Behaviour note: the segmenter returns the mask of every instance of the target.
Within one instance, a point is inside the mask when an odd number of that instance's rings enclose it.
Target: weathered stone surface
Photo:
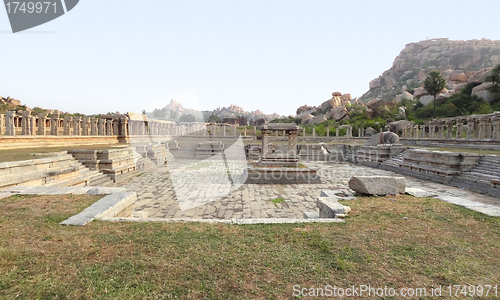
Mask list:
[[[427,92],[424,87],[419,87],[415,89],[413,95],[415,97],[420,97],[426,94]]]
[[[402,94],[401,93],[403,99],[412,100],[413,100],[414,96],[413,98],[413,95],[406,91],[403,91]]]
[[[365,136],[371,136],[377,133],[377,132],[374,128],[370,127],[367,127],[365,131]]]
[[[399,136],[396,134],[392,132],[380,132],[382,133],[378,133],[371,136],[370,139],[365,145],[370,146],[376,146],[380,144],[398,144],[399,142]]]
[[[369,86],[370,90],[373,89],[381,87],[384,85],[384,79],[383,81],[382,77],[378,77],[380,78],[375,79],[371,81],[370,80]]]
[[[304,106],[299,107],[296,112],[297,115],[299,115],[305,112],[310,111],[314,111],[315,109],[315,107],[306,105],[302,105]]]
[[[383,100],[381,99],[372,99],[367,103],[367,107],[373,110],[377,110],[379,109],[385,104]]]
[[[320,114],[322,115],[318,115],[314,117],[315,118],[309,120],[308,124],[319,124],[325,121],[327,121],[327,116],[324,114]]]
[[[465,73],[463,71],[459,70],[453,70],[449,75],[449,80],[452,81],[463,82],[467,82],[467,77]]]
[[[317,206],[319,209],[319,217],[322,218],[335,218],[337,214],[341,214],[344,215],[348,213],[352,209],[348,206],[345,206],[341,204],[337,201],[337,199],[329,197],[319,197],[317,200]]]
[[[487,68],[478,71],[468,78],[467,83],[469,83],[480,84],[484,82],[487,76],[491,74],[491,72],[492,68]]]
[[[406,120],[401,120],[399,121],[391,122],[387,124],[385,128],[390,131],[393,132],[397,132],[402,131],[404,127],[410,126],[414,126],[415,124],[414,122]]]
[[[349,181],[349,187],[353,190],[358,193],[372,195],[404,194],[405,193],[406,185],[406,179],[403,177],[375,176],[353,176]]]
[[[304,124],[308,124],[309,121],[315,117],[312,115],[306,115],[302,117],[301,124],[306,125]]]
[[[349,114],[347,110],[344,106],[339,106],[330,111],[329,113],[333,119],[334,119],[337,121],[346,118]]]
[[[406,188],[405,193],[406,193],[415,197],[433,197],[437,196],[437,193],[430,192],[419,188]]]
[[[472,93],[472,95],[475,95],[487,102],[489,102],[494,99],[493,95],[489,92],[489,88],[494,84],[490,82],[485,82],[473,88]]]

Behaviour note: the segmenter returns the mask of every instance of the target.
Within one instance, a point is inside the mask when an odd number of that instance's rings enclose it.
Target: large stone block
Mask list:
[[[350,179],[349,183],[349,187],[353,190],[358,193],[372,195],[404,194],[406,186],[406,179],[403,177],[377,176],[355,176]]]

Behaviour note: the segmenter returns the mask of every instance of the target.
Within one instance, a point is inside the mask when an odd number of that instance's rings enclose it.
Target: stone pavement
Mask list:
[[[279,218],[302,219],[304,211],[317,211],[316,204],[316,198],[320,196],[322,190],[348,188],[348,180],[354,175],[365,176],[373,175],[392,176],[402,176],[393,172],[347,163],[336,163],[316,162],[304,163],[309,167],[317,168],[321,178],[321,184],[299,184],[281,185],[275,184],[263,185],[238,183],[239,176],[228,177],[226,171],[216,162],[188,160],[177,160],[169,163],[168,167],[170,174],[160,168],[155,172],[142,174],[123,185],[127,191],[136,192],[138,199],[133,205],[133,214],[143,217],[159,219],[212,219],[217,220]],[[407,187],[420,189],[435,196],[440,199],[460,205],[464,203],[468,204],[469,208],[477,206],[479,211],[500,216],[500,199],[474,193],[469,191],[407,177]],[[238,167],[230,166],[225,166],[233,172]],[[284,199],[284,202],[270,201],[278,198]],[[184,205],[189,200],[189,206]]]

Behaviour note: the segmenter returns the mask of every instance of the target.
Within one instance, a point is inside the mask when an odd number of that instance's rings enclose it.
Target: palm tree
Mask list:
[[[436,116],[436,96],[444,89],[446,85],[446,81],[441,75],[439,71],[435,70],[434,70],[429,73],[424,82],[424,89],[431,95],[433,95],[434,108],[433,111],[433,118],[437,117]]]

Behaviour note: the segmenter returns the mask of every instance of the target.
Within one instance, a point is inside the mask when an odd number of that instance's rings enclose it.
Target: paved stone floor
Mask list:
[[[321,190],[348,188],[348,180],[354,175],[363,176],[375,175],[392,176],[402,176],[393,172],[347,163],[336,163],[314,162],[304,163],[309,167],[317,168],[321,178],[322,184],[298,184],[283,185],[273,184],[263,185],[239,183],[238,170],[239,166],[221,166],[221,162],[186,160],[177,160],[169,163],[168,170],[160,168],[155,172],[142,174],[123,185],[126,189],[137,193],[138,200],[133,206],[134,214],[142,217],[174,219],[222,219],[291,218],[302,219],[304,211],[316,211],[316,198],[320,196]],[[407,177],[407,187],[420,189],[435,196],[441,200],[465,206],[480,211],[495,211],[489,215],[500,215],[500,199],[474,193],[469,191]],[[277,204],[270,200],[281,198],[285,201]],[[228,169],[233,176],[228,176]]]

